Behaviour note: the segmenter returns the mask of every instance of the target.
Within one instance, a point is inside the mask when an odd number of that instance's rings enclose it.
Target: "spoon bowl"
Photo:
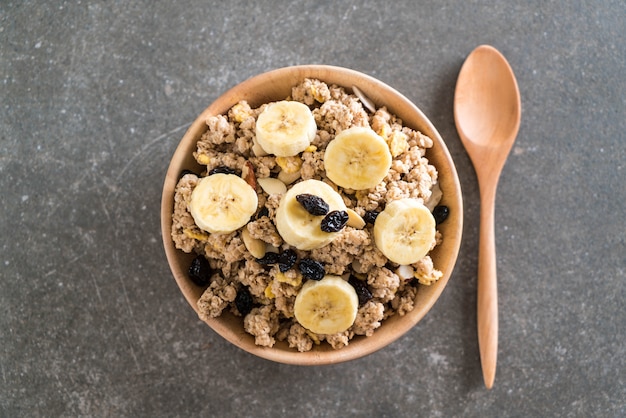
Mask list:
[[[455,116],[459,133],[465,142],[492,148],[511,147],[518,131],[520,120],[520,98],[514,74],[503,56],[491,46],[480,46],[469,55],[461,70],[455,93]]]
[[[481,209],[478,263],[477,308],[478,338],[480,355],[485,385],[489,389],[493,386],[497,360],[498,320],[496,259],[494,225],[495,197],[499,177],[519,130],[521,115],[521,101],[518,87],[513,71],[504,56],[493,47],[486,45],[481,45],[471,52],[461,68],[455,91],[454,106],[454,117],[458,133],[474,166],[479,184]]]

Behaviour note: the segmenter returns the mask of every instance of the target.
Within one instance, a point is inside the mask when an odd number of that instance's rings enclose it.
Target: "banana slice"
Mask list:
[[[202,178],[192,192],[189,207],[190,212],[197,226],[206,231],[213,233],[229,233],[238,229],[246,224],[257,209],[258,201],[257,193],[247,182],[237,175],[219,173]]]
[[[273,103],[267,106],[259,116],[256,123],[256,140],[262,149],[271,154],[281,157],[295,156],[306,149],[315,137],[317,128],[313,114],[307,105],[299,102],[285,100]]]
[[[321,247],[329,243],[337,236],[338,232],[325,232],[321,230],[321,222],[324,217],[312,215],[296,200],[296,196],[302,194],[312,194],[321,198],[329,205],[329,211],[347,209],[341,196],[329,185],[319,180],[309,179],[300,182],[291,187],[283,197],[276,212],[276,226],[279,233],[285,242],[301,250],[309,250]]]
[[[354,323],[358,310],[358,297],[355,290],[349,283],[338,276],[327,275],[319,281],[309,280],[304,284],[296,297],[294,305],[294,314],[297,321],[305,328],[317,334],[334,334],[345,331]]]
[[[389,147],[384,139],[369,128],[363,127],[353,127],[340,132],[327,146],[324,156],[324,164],[327,176],[336,184],[345,188],[359,190],[373,188],[385,178],[391,166],[392,158]]]
[[[408,265],[418,261],[428,254],[435,240],[436,227],[434,218],[429,209],[416,199],[406,198],[390,202],[376,219],[373,230],[375,243],[379,250],[390,260],[401,265]]]

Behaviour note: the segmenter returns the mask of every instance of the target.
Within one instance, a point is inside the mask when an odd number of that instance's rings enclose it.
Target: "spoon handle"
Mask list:
[[[498,311],[497,290],[496,255],[494,225],[495,199],[495,185],[481,194],[481,207],[478,261],[477,306],[478,340],[484,382],[487,389],[491,389],[494,382],[496,369],[498,338]]]

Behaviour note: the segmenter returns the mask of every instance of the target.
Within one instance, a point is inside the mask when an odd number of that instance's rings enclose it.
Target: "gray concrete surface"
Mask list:
[[[626,417],[625,363],[626,173],[626,4],[623,0],[573,1],[304,2],[186,1],[80,1],[1,1],[0,14],[0,416],[320,416]],[[161,187],[170,156],[192,119],[222,92],[255,74],[289,64],[323,63],[353,68],[381,79],[410,97],[433,121],[445,139],[458,167],[466,206],[464,236],[460,258],[447,288],[429,315],[401,340],[368,357],[339,365],[314,368],[287,366],[256,358],[232,346],[199,321],[178,290],[166,264],[158,221]],[[456,77],[466,55],[481,43],[492,44],[507,56],[516,73],[522,94],[523,116],[519,137],[499,184],[496,220],[500,301],[500,339],[498,369],[494,390],[483,388],[477,347],[475,306],[478,197],[475,174],[454,127],[452,103]]]

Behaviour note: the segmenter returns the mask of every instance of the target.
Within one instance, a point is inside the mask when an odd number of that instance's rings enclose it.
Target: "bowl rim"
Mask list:
[[[443,277],[430,286],[420,286],[420,293],[427,293],[428,302],[414,309],[402,317],[395,315],[385,320],[372,337],[355,336],[346,347],[335,350],[325,344],[306,352],[299,352],[294,349],[278,349],[279,343],[273,348],[254,345],[254,337],[242,330],[228,325],[233,319],[224,320],[224,316],[241,319],[225,311],[220,318],[211,318],[205,321],[219,335],[242,350],[262,358],[285,364],[300,365],[316,365],[335,364],[366,356],[387,346],[405,334],[417,324],[436,303],[451,277],[459,254],[463,225],[463,205],[461,188],[455,164],[443,139],[432,123],[418,107],[400,92],[376,78],[352,69],[329,65],[312,64],[282,67],[256,75],[232,87],[222,94],[198,115],[187,130],[178,144],[170,161],[164,180],[161,201],[161,234],[168,264],[180,290],[191,307],[198,313],[196,302],[203,290],[191,283],[178,260],[185,253],[175,248],[171,235],[174,191],[181,170],[188,167],[200,167],[192,156],[198,138],[206,129],[206,118],[212,115],[223,114],[235,104],[242,100],[248,100],[253,108],[263,103],[279,100],[278,93],[262,94],[254,90],[263,87],[263,91],[272,89],[288,91],[282,98],[289,96],[292,87],[307,78],[315,78],[330,84],[336,84],[349,90],[355,85],[378,105],[385,105],[389,111],[402,119],[404,125],[422,132],[433,140],[433,148],[427,150],[427,155],[435,153],[438,160],[445,164],[435,164],[444,194],[442,203],[455,208],[440,229],[451,230],[445,233],[443,242],[431,254],[446,250],[445,265],[438,264],[437,268],[443,272]],[[258,96],[256,102],[249,99],[251,92]],[[394,97],[394,103],[383,101],[387,97]],[[350,86],[337,81],[353,80]],[[415,116],[411,121],[402,116],[408,114]],[[284,79],[291,80],[287,84]]]

